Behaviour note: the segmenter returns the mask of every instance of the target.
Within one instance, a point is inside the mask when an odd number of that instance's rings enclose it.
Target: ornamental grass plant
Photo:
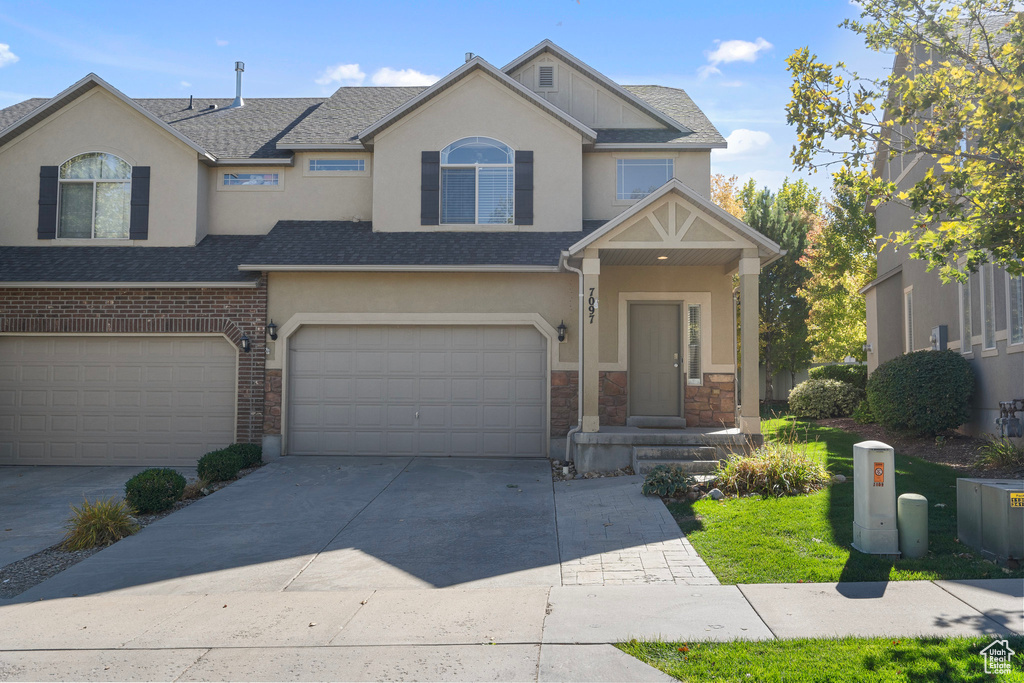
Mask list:
[[[65,550],[74,551],[97,547],[105,547],[137,532],[141,527],[133,517],[131,509],[125,501],[111,498],[90,502],[85,499],[80,507],[71,506],[72,515],[65,524],[67,532],[61,544]]]

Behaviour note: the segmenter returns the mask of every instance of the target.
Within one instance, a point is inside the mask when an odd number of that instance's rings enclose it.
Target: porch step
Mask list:
[[[719,465],[718,449],[714,446],[698,445],[676,445],[672,446],[637,446],[632,449],[632,461],[634,472],[639,475],[645,475],[657,466],[679,466],[686,472],[694,474],[709,474],[715,471]]]
[[[686,429],[686,420],[682,417],[656,416],[629,416],[626,422],[626,427],[652,428],[669,429]]]

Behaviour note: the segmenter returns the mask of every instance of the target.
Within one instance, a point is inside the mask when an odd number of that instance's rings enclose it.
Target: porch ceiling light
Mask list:
[[[276,323],[275,325],[272,319],[266,327],[266,331],[269,336],[271,340],[277,340],[278,336]]]
[[[667,260],[668,258],[669,257],[665,255],[661,255],[657,257],[657,260]]]
[[[243,335],[240,340],[240,345],[243,352],[248,353],[251,351],[251,342],[247,335],[243,333]]]
[[[558,338],[557,336],[559,342],[565,342],[567,327],[562,320],[557,328]]]

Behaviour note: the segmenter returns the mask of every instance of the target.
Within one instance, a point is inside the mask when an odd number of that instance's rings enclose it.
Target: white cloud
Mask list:
[[[317,84],[326,86],[335,83],[345,86],[356,86],[361,85],[366,77],[366,74],[360,69],[359,64],[338,64],[324,70],[320,77],[314,80]]]
[[[413,69],[405,69],[395,70],[387,67],[383,67],[374,73],[371,80],[374,85],[381,86],[429,86],[441,79],[437,75],[424,74]]]
[[[728,145],[727,149],[714,151],[714,157],[719,160],[731,160],[741,157],[749,157],[754,156],[768,148],[773,140],[768,132],[743,129],[736,129],[726,138]]]
[[[192,84],[186,81],[181,81],[180,84],[180,86],[186,88],[191,87]]]
[[[698,75],[701,80],[707,79],[710,75],[721,75],[721,71],[717,67],[710,65],[705,65],[698,68]]]
[[[20,60],[14,53],[10,51],[10,47],[8,44],[0,43],[0,68],[16,62]]]
[[[222,47],[229,45],[229,41],[221,39],[216,39],[215,42],[217,46]]]
[[[717,84],[721,87],[733,88],[744,87],[745,83],[743,81],[736,80],[732,81],[724,81]]]
[[[739,40],[715,41],[718,46],[715,50],[707,53],[708,62],[712,65],[742,61],[750,63],[755,61],[761,53],[772,48],[772,44],[759,36],[754,42]]]

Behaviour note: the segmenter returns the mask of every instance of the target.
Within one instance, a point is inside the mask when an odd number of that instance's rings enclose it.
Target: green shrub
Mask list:
[[[868,378],[867,366],[858,364],[843,364],[841,365],[828,365],[812,368],[808,371],[809,379],[830,379],[845,382],[865,391]]]
[[[931,436],[948,429],[955,429],[970,419],[970,404],[974,389],[974,375],[968,361],[955,350],[941,351],[919,351],[899,356],[879,365],[868,381],[867,394],[871,410],[878,422],[888,428],[907,432],[916,436]]]
[[[197,462],[197,472],[199,477],[209,482],[216,482],[234,479],[242,468],[243,459],[239,453],[224,449],[207,453]]]
[[[851,414],[863,398],[863,392],[847,382],[830,379],[809,379],[793,388],[789,396],[789,408],[793,414],[800,417],[813,418],[843,417]]]
[[[828,485],[832,478],[821,462],[805,455],[795,442],[769,442],[745,455],[735,455],[727,460],[716,474],[716,483],[723,489],[730,489],[738,493],[756,493],[766,496],[778,497],[812,492]]]
[[[111,498],[104,500],[97,500],[91,503],[86,499],[80,507],[71,506],[72,515],[65,524],[67,532],[61,544],[64,549],[71,551],[82,550],[99,546],[108,546],[121,539],[137,532],[140,527],[131,514],[131,510],[125,501]]]
[[[855,421],[861,424],[871,424],[875,422],[875,418],[871,410],[869,401],[865,398],[860,403],[852,416]]]
[[[226,451],[236,453],[242,457],[242,469],[252,467],[262,462],[262,449],[260,445],[248,443],[235,443],[222,450]]]
[[[1024,467],[1024,447],[1019,447],[1007,438],[1000,438],[987,434],[982,445],[979,449],[981,456],[978,461],[979,464],[990,466],[1013,467]]]
[[[693,477],[678,466],[659,465],[653,468],[646,476],[642,488],[642,493],[646,495],[654,495],[672,497],[679,493],[683,493],[696,482]]]
[[[186,485],[186,479],[179,473],[172,469],[166,468],[151,468],[139,473],[126,482],[125,489],[125,500],[134,510],[140,513],[151,513],[158,512],[168,509],[181,498]]]

